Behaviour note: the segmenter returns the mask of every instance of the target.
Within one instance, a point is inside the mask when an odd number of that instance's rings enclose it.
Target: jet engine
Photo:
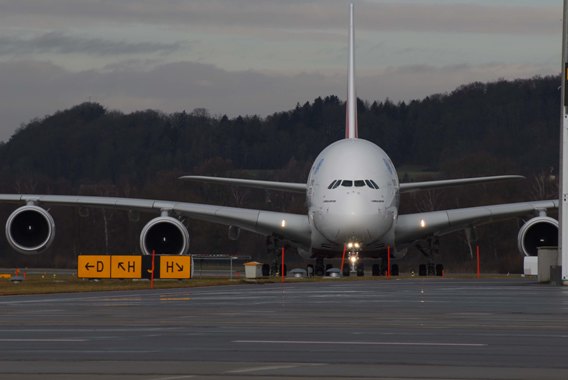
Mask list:
[[[31,255],[40,253],[52,244],[55,234],[55,224],[51,215],[44,209],[35,205],[25,205],[15,210],[8,218],[6,224],[6,237],[11,247],[21,254]]]
[[[518,235],[518,248],[520,253],[525,256],[536,256],[538,253],[538,247],[545,246],[558,246],[558,221],[552,218],[545,216],[540,216],[531,219],[524,224],[521,228]]]
[[[149,221],[142,230],[140,236],[140,245],[142,254],[147,255],[152,254],[153,250],[157,254],[186,254],[189,248],[189,232],[182,222],[175,218],[168,216],[160,216]]]

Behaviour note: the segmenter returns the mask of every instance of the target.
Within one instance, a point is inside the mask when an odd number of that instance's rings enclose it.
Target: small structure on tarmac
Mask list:
[[[250,279],[254,279],[262,277],[262,268],[263,264],[259,262],[248,262],[244,264],[245,268],[245,278]]]

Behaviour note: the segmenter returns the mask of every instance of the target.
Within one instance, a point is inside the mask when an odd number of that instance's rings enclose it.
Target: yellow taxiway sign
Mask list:
[[[159,267],[160,269],[159,278],[164,279],[187,279],[191,278],[191,256],[177,256],[169,255],[167,256],[160,256],[160,263]]]
[[[111,255],[111,278],[132,279],[140,279],[142,271],[142,259],[140,255]]]
[[[78,255],[78,270],[77,274],[78,278],[111,278],[111,256],[105,255]]]

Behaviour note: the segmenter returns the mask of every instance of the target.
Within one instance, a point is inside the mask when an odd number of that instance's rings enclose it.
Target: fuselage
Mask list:
[[[387,154],[378,146],[364,139],[350,138],[337,141],[326,148],[316,158],[309,174],[307,186],[307,201],[309,220],[312,227],[311,254],[317,256],[335,256],[348,244],[356,245],[358,251],[374,256],[382,252],[388,246],[394,245],[394,229],[398,215],[399,193],[399,181],[395,168]]]

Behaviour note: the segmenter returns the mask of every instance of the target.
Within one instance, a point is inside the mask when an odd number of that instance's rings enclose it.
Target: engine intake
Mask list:
[[[524,224],[521,228],[518,235],[518,248],[520,253],[525,256],[538,256],[538,247],[547,246],[558,246],[558,221],[552,218],[544,216],[540,216],[531,219]]]
[[[32,205],[26,205],[15,210],[8,218],[6,224],[6,237],[11,247],[21,254],[31,255],[40,253],[52,244],[55,234],[55,224],[51,215],[44,209],[38,206]]]
[[[160,216],[149,221],[142,230],[140,236],[140,245],[142,254],[147,255],[152,254],[153,250],[157,254],[186,254],[189,248],[189,233],[187,229],[179,220],[169,216]]]

